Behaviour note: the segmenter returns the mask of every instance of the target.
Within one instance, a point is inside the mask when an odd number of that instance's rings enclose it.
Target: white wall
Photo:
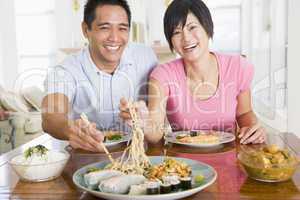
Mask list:
[[[15,19],[14,0],[0,0],[0,22],[1,26],[0,33],[0,84],[4,84],[3,85],[5,89],[13,89],[15,80],[17,79],[17,75],[18,69],[17,71],[18,59],[17,55],[16,32]]]
[[[299,10],[300,10],[300,0],[289,0],[289,13],[288,18],[289,16],[288,31],[288,79],[287,83],[288,91],[288,131],[295,133],[299,138],[300,136],[300,88],[299,90],[300,81],[299,77],[300,77],[299,51],[299,44],[300,28],[299,24],[300,14]]]

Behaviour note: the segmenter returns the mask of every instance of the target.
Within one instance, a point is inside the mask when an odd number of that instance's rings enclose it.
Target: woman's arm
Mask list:
[[[164,132],[166,113],[166,107],[167,97],[163,88],[160,83],[156,80],[154,79],[150,79],[148,89],[148,102],[149,116],[146,122],[146,125],[144,129],[145,133],[145,136],[148,141],[152,143],[155,143],[162,139]]]
[[[237,98],[238,103],[237,104],[237,115],[236,119],[239,127],[240,127],[240,132],[238,136],[240,138],[241,138],[240,142],[244,144],[251,143],[261,143],[265,141],[266,137],[265,129],[259,125],[257,118],[255,114],[252,109],[251,100],[251,94],[250,89],[239,94]]]

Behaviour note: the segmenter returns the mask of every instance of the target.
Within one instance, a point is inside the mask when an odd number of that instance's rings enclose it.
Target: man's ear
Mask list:
[[[87,35],[88,29],[88,25],[84,22],[82,22],[81,25],[82,31],[85,38],[88,38],[88,33]]]

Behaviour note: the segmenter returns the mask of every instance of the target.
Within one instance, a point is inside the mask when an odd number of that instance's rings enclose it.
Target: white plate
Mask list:
[[[84,182],[83,178],[83,174],[85,174],[88,169],[92,167],[102,168],[108,164],[108,161],[91,164],[80,169],[75,172],[73,176],[73,181],[77,187],[95,196],[111,200],[170,200],[179,199],[190,196],[200,191],[214,183],[217,177],[217,173],[214,168],[204,163],[190,159],[182,158],[171,157],[171,158],[182,161],[188,164],[192,169],[192,175],[202,174],[205,178],[203,183],[197,185],[193,185],[192,189],[176,192],[166,194],[148,195],[132,195],[122,194],[124,195],[118,194],[106,193],[94,190],[88,189]],[[149,158],[152,164],[158,164],[163,162],[164,157],[160,156],[151,156]]]
[[[174,132],[169,134],[166,136],[165,137],[166,142],[168,142],[176,144],[184,145],[192,147],[212,147],[226,143],[227,143],[231,142],[235,140],[235,135],[231,133],[226,132],[216,131],[216,134],[218,134],[220,138],[219,137],[219,142],[215,143],[187,143],[179,142],[176,138],[177,135],[184,134],[190,134],[190,131],[177,131],[179,132]]]
[[[113,146],[121,143],[128,142],[131,138],[132,137],[128,134],[124,134],[120,140],[106,140],[103,144],[107,147]]]

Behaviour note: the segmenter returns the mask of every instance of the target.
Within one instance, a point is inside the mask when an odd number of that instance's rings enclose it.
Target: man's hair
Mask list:
[[[174,0],[169,6],[166,11],[164,17],[164,33],[169,45],[170,48],[173,52],[173,46],[171,40],[173,36],[173,33],[177,26],[181,24],[183,28],[184,27],[186,23],[187,15],[190,13],[194,14],[206,32],[209,38],[212,38],[214,33],[213,29],[214,29],[213,23],[210,12],[208,8],[202,0]]]
[[[113,5],[122,7],[126,12],[128,19],[128,23],[130,28],[131,18],[131,13],[130,8],[127,1],[125,0],[87,0],[87,1],[84,7],[84,21],[88,26],[89,29],[91,29],[92,22],[93,22],[96,16],[95,12],[97,7],[100,6],[109,5]]]

